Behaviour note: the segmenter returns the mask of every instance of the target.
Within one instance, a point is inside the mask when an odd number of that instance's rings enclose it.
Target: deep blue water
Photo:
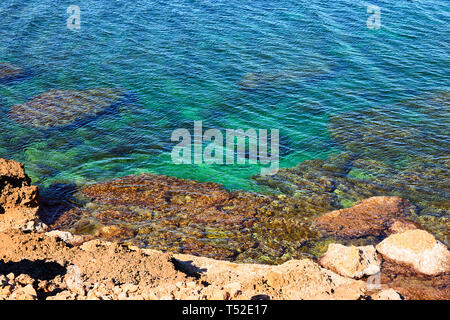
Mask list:
[[[307,159],[322,158],[342,151],[329,135],[329,118],[348,111],[381,108],[388,116],[392,109],[415,128],[425,125],[429,131],[449,125],[448,109],[443,110],[442,117],[431,120],[423,113],[413,113],[406,103],[450,91],[450,2],[442,0],[358,1],[277,0],[151,1],[100,0],[68,1],[32,1],[2,0],[0,4],[0,61],[24,67],[28,75],[15,81],[0,84],[0,157],[12,158],[25,163],[34,182],[44,187],[56,182],[88,183],[141,172],[152,172],[186,178],[223,183],[228,187],[252,189],[255,185],[249,178],[260,171],[257,165],[173,165],[169,154],[174,144],[170,139],[172,131],[178,128],[193,130],[193,120],[201,120],[207,128],[280,129],[282,167],[291,167]],[[21,104],[50,89],[83,90],[100,87],[126,89],[128,98],[116,112],[101,116],[81,125],[56,130],[43,130],[12,121],[8,114],[12,105]],[[81,8],[81,29],[69,30],[66,25],[67,7],[74,4]],[[369,3],[381,7],[381,29],[369,29],[366,24]],[[434,157],[448,156],[448,148],[432,153]],[[395,153],[388,153],[383,156],[398,161],[405,160]]]

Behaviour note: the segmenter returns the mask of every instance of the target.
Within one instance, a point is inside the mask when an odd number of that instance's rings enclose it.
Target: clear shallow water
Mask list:
[[[430,133],[448,126],[448,110],[443,110],[442,117],[429,118],[426,113],[412,111],[409,103],[437,93],[449,91],[449,30],[450,4],[446,1],[376,1],[382,11],[381,30],[369,30],[366,25],[368,2],[360,1],[276,1],[84,1],[81,5],[81,30],[73,31],[66,29],[67,9],[71,1],[54,2],[45,0],[37,2],[3,0],[0,4],[0,60],[25,67],[29,74],[19,81],[0,84],[0,112],[2,123],[0,134],[0,157],[12,158],[25,163],[33,181],[44,188],[56,182],[83,184],[141,172],[151,172],[185,178],[223,183],[229,188],[256,189],[256,185],[249,178],[260,171],[257,166],[178,166],[171,163],[171,132],[179,127],[193,130],[193,120],[202,120],[206,128],[279,128],[282,147],[281,167],[290,167],[308,159],[323,158],[342,150],[332,139],[328,130],[330,118],[349,111],[376,109],[388,116],[395,109],[395,116],[403,120],[400,132],[409,124]],[[42,130],[16,123],[7,116],[10,108],[51,89],[69,89],[84,90],[97,87],[123,88],[133,98],[124,102],[116,113],[107,114],[82,125],[58,130]],[[407,156],[388,150],[375,156],[401,163],[416,153],[441,159],[448,155],[449,151],[442,142],[449,138],[441,135],[434,145],[413,149]]]

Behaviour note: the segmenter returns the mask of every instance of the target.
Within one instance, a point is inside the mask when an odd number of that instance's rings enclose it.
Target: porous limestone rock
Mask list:
[[[25,174],[24,165],[12,160],[0,159],[0,232],[9,229],[30,229],[34,230],[33,226],[38,226],[38,219],[37,215],[38,207],[38,190],[36,186],[32,186],[30,178]]]
[[[384,258],[391,260],[397,263],[410,266],[418,272],[427,275],[435,275],[450,271],[450,253],[447,247],[439,241],[431,234],[426,231],[417,229],[415,230],[410,230],[400,233],[391,235],[376,246],[377,251],[381,253]]]
[[[359,279],[364,276],[368,276],[376,274],[380,272],[381,261],[377,256],[376,250],[374,246],[364,246],[358,247],[352,246],[348,247],[340,244],[330,244],[326,253],[321,257],[320,262],[322,266],[335,272],[343,276],[351,278]]]
[[[371,295],[372,299],[377,300],[403,300],[402,296],[393,289],[385,289],[372,296]]]

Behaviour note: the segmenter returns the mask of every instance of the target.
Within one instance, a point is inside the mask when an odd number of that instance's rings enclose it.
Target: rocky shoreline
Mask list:
[[[11,160],[0,159],[0,299],[20,300],[123,299],[191,299],[195,300],[308,299],[450,299],[450,253],[447,247],[419,224],[407,218],[414,205],[408,201],[398,197],[373,197],[360,201],[350,208],[331,211],[314,220],[321,233],[351,237],[368,235],[380,240],[374,245],[358,246],[329,242],[325,253],[318,258],[291,259],[278,265],[232,262],[197,256],[200,251],[191,250],[196,255],[139,248],[133,245],[99,239],[100,235],[78,235],[52,228],[43,223],[38,191],[25,173],[23,165]],[[191,211],[200,208],[195,217],[200,223],[215,224],[214,218],[221,219],[231,224],[264,223],[261,219],[250,220],[246,209],[251,202],[260,209],[273,205],[273,199],[251,197],[247,195],[227,193],[211,185],[209,190],[219,202],[208,203],[210,198],[200,195],[192,196],[187,203],[172,191],[181,185],[184,191],[187,183],[196,191],[196,182],[187,182],[174,179],[169,186],[151,194],[151,187],[132,201],[143,201],[159,207],[168,215],[172,212],[168,203],[174,203],[192,206]],[[87,189],[86,193],[108,195],[97,200],[101,205],[130,200],[124,196],[119,200],[118,186],[98,185]],[[128,179],[150,179],[154,185],[155,176]],[[230,207],[238,210],[236,215],[225,208]],[[263,215],[256,210],[252,216]],[[168,202],[167,191],[172,195]],[[116,203],[119,209],[123,203]]]

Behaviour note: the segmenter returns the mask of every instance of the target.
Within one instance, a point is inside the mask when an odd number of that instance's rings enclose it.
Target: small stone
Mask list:
[[[80,268],[74,265],[72,265],[67,268],[67,271],[65,277],[65,282],[69,290],[80,295],[85,295],[85,291],[81,277],[81,272]]]
[[[232,282],[234,283],[230,283],[224,286],[224,289],[229,293],[232,298],[235,298],[241,294],[242,294],[242,285],[238,282]]]
[[[29,284],[22,288],[23,293],[27,296],[29,296],[33,299],[37,298],[37,294],[35,290],[31,284]]]
[[[159,300],[159,295],[158,297],[157,293],[150,289],[146,289],[142,294],[142,296],[144,299],[145,300]]]
[[[345,277],[359,279],[364,276],[368,276],[376,274],[380,272],[381,261],[378,259],[375,247],[371,246],[356,247],[352,246],[348,247],[340,244],[330,244],[326,253],[321,257],[320,262],[322,266],[335,272]]]
[[[86,299],[89,300],[99,300],[99,298],[98,298],[94,289],[90,290],[87,294]]]
[[[56,230],[55,230],[45,233],[45,235],[51,237],[55,237],[59,238],[65,242],[69,242],[75,237],[69,232],[62,231]]]
[[[380,292],[371,297],[375,300],[403,300],[402,296],[393,289],[387,289]]]
[[[113,289],[113,293],[117,295],[119,295],[122,291],[121,287],[119,286],[115,286]]]
[[[9,296],[12,292],[12,287],[10,285],[6,285],[2,287],[0,287],[0,299],[1,297],[5,298]]]
[[[48,227],[47,225],[41,222],[39,222],[35,220],[30,220],[32,221],[28,221],[25,226],[24,226],[19,229],[25,232],[36,232],[40,233],[45,231]]]
[[[211,300],[224,300],[226,296],[226,292],[222,290],[217,290],[213,292],[211,296]]]
[[[34,279],[30,276],[26,274],[20,274],[15,280],[22,285],[32,285],[34,283]]]
[[[127,300],[128,297],[126,293],[125,292],[121,292],[121,294],[120,292],[117,298],[119,299],[117,300]]]
[[[63,291],[54,296],[50,296],[45,299],[47,300],[74,300],[76,296],[75,294],[69,291],[65,290],[66,291]]]
[[[123,292],[128,293],[133,293],[138,291],[138,286],[133,284],[124,284],[122,287]]]
[[[434,236],[426,231],[417,229],[407,231],[400,233],[391,235],[376,246],[376,249],[386,258],[400,264],[411,266],[418,272],[427,275],[437,275],[445,272],[450,271],[450,253],[447,247],[443,244],[436,240]]]
[[[37,299],[37,295],[35,290],[34,289],[31,285],[28,285],[24,287],[17,287],[9,297],[10,300],[35,300]]]

